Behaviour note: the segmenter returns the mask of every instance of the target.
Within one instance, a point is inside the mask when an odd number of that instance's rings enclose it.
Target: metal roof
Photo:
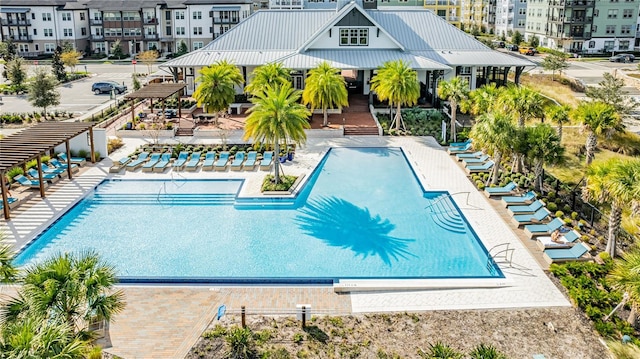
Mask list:
[[[412,51],[412,53],[437,62],[445,63],[452,66],[534,66],[533,62],[508,54],[499,52],[494,50],[489,49],[485,51],[450,51],[446,50],[436,51]]]
[[[186,87],[186,83],[149,83],[149,84],[132,93],[125,95],[125,99],[164,99],[178,92]]]
[[[293,53],[289,51],[219,51],[215,50],[209,51],[201,51],[197,50],[175,59],[159,65],[160,68],[167,67],[200,67],[210,65],[218,61],[225,60],[238,65],[251,66],[257,66],[272,62],[276,62],[285,57]]]
[[[281,61],[285,67],[293,69],[307,69],[315,67],[324,61],[329,62],[333,67],[341,69],[376,69],[388,61],[397,60],[401,59],[407,62],[414,69],[450,70],[450,67],[428,59],[398,50],[311,50],[304,53],[291,55]]]
[[[43,122],[35,125],[22,131],[4,138],[0,140],[0,173],[3,173],[12,168],[20,165],[67,141],[68,140],[79,135],[95,126],[95,122]]]

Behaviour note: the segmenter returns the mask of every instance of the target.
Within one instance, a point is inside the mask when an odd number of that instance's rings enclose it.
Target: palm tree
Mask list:
[[[324,61],[315,68],[311,69],[308,76],[305,81],[305,88],[302,94],[302,100],[305,105],[309,104],[312,112],[316,108],[321,108],[323,113],[323,126],[328,126],[328,119],[327,108],[333,108],[342,109],[342,106],[348,106],[348,94],[346,88],[346,83],[339,70],[332,67],[328,62]]]
[[[378,73],[371,78],[371,91],[375,92],[380,100],[384,101],[388,100],[391,106],[397,106],[396,114],[390,126],[391,128],[395,121],[396,130],[399,130],[402,122],[401,105],[405,105],[412,106],[416,104],[420,95],[420,86],[418,80],[416,71],[410,68],[408,63],[402,60],[387,61],[378,69]]]
[[[121,290],[113,291],[113,287],[117,281],[114,268],[104,263],[95,252],[86,252],[77,256],[67,253],[46,260],[27,269],[22,281],[23,285],[18,296],[4,304],[3,313],[7,321],[16,321],[26,316],[40,318],[66,324],[73,330],[83,335],[90,335],[86,328],[91,322],[103,320],[109,321],[118,313],[124,309],[123,294]]]
[[[606,250],[613,259],[616,253],[616,236],[621,226],[623,208],[631,208],[633,216],[640,214],[640,159],[614,159],[616,158],[601,162],[595,162],[590,165],[587,171],[587,178],[586,185],[583,189],[583,194],[586,200],[594,200],[600,203],[609,203],[611,206],[611,212],[609,216],[608,233],[608,238]]]
[[[535,184],[535,189],[540,192],[542,185],[544,164],[553,165],[562,162],[565,148],[560,144],[560,139],[555,130],[549,124],[538,124],[534,126],[525,128],[526,156],[534,164]]]
[[[255,97],[251,99],[253,105],[248,111],[249,115],[246,120],[244,137],[245,141],[251,138],[264,143],[273,144],[276,156],[279,155],[279,146],[282,141],[285,146],[290,142],[301,144],[306,141],[306,134],[304,130],[310,127],[307,119],[310,115],[310,111],[303,105],[298,102],[301,96],[301,91],[293,89],[291,85],[287,83],[282,86],[266,88],[265,92],[258,92]],[[274,167],[274,180],[277,185],[279,181],[279,160]]]
[[[640,268],[640,250],[636,248],[623,254],[621,259],[616,260],[613,270],[608,274],[612,287],[628,294],[628,303],[631,304],[631,311],[627,320],[631,324],[632,328],[636,326],[636,321],[638,308],[640,305],[640,271],[637,270]]]
[[[571,113],[574,120],[579,121],[588,132],[586,143],[586,166],[590,165],[595,156],[595,151],[597,147],[597,137],[603,135],[608,137],[616,131],[622,131],[624,127],[620,118],[613,106],[597,101],[591,102],[583,102]]]
[[[456,139],[456,118],[458,105],[469,97],[469,85],[466,79],[459,77],[455,77],[448,81],[440,81],[438,85],[438,94],[440,98],[449,100],[451,108],[451,113],[450,120],[451,118],[450,131],[450,140],[455,143]]]
[[[470,132],[470,136],[476,144],[491,154],[493,154],[495,164],[490,179],[491,184],[497,184],[501,165],[502,157],[512,151],[517,131],[509,116],[505,114],[497,113],[495,114],[485,114],[478,117],[475,125]]]
[[[543,107],[545,100],[539,93],[526,87],[520,86],[510,86],[503,94],[501,100],[502,104],[506,107],[508,112],[517,116],[518,127],[523,128],[529,119],[542,117],[543,113]]]
[[[282,63],[270,63],[257,67],[251,74],[251,82],[245,87],[245,92],[255,96],[256,92],[263,92],[269,86],[273,87],[277,86],[281,86],[291,81],[290,69],[285,68]]]
[[[224,60],[203,68],[199,71],[200,75],[197,80],[200,84],[193,93],[193,97],[197,100],[197,106],[204,106],[206,112],[212,111],[215,112],[215,123],[217,124],[220,112],[226,110],[235,99],[236,91],[235,87],[243,85],[244,81],[240,70],[234,65]]]
[[[18,273],[18,269],[13,265],[13,261],[14,253],[10,245],[0,245],[0,283],[6,283],[13,282],[17,277]],[[4,238],[2,233],[0,233],[0,242],[1,244]]]
[[[491,84],[483,86],[474,90],[469,92],[468,99],[464,101],[460,104],[463,110],[477,116],[487,113],[490,111],[496,111],[496,104],[501,95],[504,88],[502,87],[497,87],[495,83],[491,83]]]
[[[557,133],[560,140],[562,140],[563,128],[563,124],[571,122],[569,115],[571,110],[570,106],[563,105],[561,106],[553,106],[549,111],[549,117],[551,121],[557,124]]]
[[[3,323],[0,333],[0,358],[73,358],[82,359],[86,358],[86,354],[91,351],[92,347],[88,342],[78,337],[66,323],[44,320],[37,318],[28,317],[18,321]]]

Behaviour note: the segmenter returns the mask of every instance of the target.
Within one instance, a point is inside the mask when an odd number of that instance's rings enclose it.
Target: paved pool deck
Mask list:
[[[110,327],[106,351],[125,358],[166,358],[183,357],[209,323],[213,320],[219,306],[225,304],[228,311],[235,312],[244,304],[250,313],[284,314],[293,312],[296,304],[310,304],[321,313],[333,314],[396,311],[421,311],[441,309],[478,309],[570,306],[569,302],[545,274],[541,254],[523,233],[507,224],[495,201],[487,198],[472,185],[460,165],[431,137],[396,137],[360,136],[339,138],[310,138],[306,145],[297,149],[294,161],[284,164],[284,173],[295,175],[309,175],[330,147],[402,147],[425,190],[448,191],[487,249],[506,243],[514,250],[511,262],[497,260],[505,276],[504,287],[482,288],[376,291],[362,291],[347,293],[335,293],[332,287],[192,286],[121,285],[127,299],[127,307]],[[109,174],[112,160],[106,159],[94,165],[88,165],[72,180],[62,180],[50,187],[44,200],[36,194],[30,196],[13,212],[11,221],[0,221],[0,229],[5,233],[6,241],[19,248],[25,245],[65,212],[105,178],[209,179],[240,178],[246,179],[239,196],[258,196],[261,183],[266,171],[215,171],[144,173],[140,171]],[[125,139],[125,146],[111,155],[111,159],[115,160],[127,155],[140,145],[148,142],[143,139]],[[213,143],[213,140],[191,139],[193,143]]]

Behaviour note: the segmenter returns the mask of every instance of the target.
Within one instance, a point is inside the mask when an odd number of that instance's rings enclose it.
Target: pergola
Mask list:
[[[187,85],[183,83],[149,83],[149,84],[132,93],[125,95],[125,99],[131,100],[131,121],[135,121],[134,100],[137,99],[151,99],[151,110],[153,113],[153,99],[162,100],[163,106],[162,111],[163,115],[165,111],[164,100],[169,97],[183,90]],[[178,116],[181,117],[181,102],[178,98]]]
[[[0,179],[4,218],[10,220],[10,213],[8,200],[6,172],[15,167],[21,166],[26,169],[26,163],[36,158],[40,187],[40,194],[43,199],[45,196],[41,157],[42,155],[60,145],[65,143],[66,149],[68,178],[72,178],[71,158],[69,140],[89,130],[91,154],[91,162],[95,163],[93,135],[93,128],[96,122],[46,122],[37,124],[18,133],[9,136],[0,140]]]

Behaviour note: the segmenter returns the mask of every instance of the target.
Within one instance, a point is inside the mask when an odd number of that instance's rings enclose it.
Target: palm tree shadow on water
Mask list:
[[[387,219],[383,219],[378,215],[372,216],[368,209],[359,207],[345,200],[334,197],[322,197],[316,200],[308,201],[305,206],[300,209],[295,219],[300,228],[313,237],[323,240],[327,245],[351,250],[364,258],[377,255],[386,265],[391,266],[393,261],[416,256],[407,250],[409,243],[415,241],[411,239],[405,239],[393,237],[388,234],[396,227]]]

